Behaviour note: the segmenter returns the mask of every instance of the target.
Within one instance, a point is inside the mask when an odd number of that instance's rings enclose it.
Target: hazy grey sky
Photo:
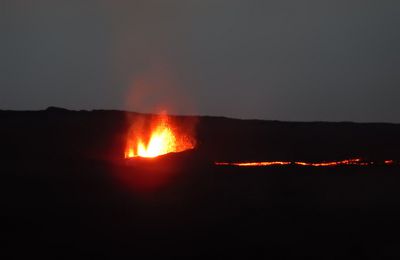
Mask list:
[[[39,0],[32,1],[4,0],[0,2],[0,109],[42,109],[48,106],[60,106],[73,109],[126,109],[145,112],[166,108],[175,113],[221,115],[235,117],[289,120],[360,121],[400,122],[400,1],[380,0],[340,1],[258,0],[133,0],[129,1]]]

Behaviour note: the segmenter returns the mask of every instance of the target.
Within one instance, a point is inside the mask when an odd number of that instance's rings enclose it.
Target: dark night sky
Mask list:
[[[0,109],[36,110],[51,106],[59,106],[74,109],[125,109],[144,112],[152,112],[164,107],[175,113],[221,115],[233,117],[288,120],[367,121],[400,122],[400,0],[327,1],[269,0],[160,0],[110,1],[57,0],[36,1],[2,0],[0,4]]]

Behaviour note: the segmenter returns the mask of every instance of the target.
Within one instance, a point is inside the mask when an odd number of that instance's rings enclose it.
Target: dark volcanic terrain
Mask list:
[[[260,168],[219,167],[214,165],[214,161],[325,161],[358,158],[373,161],[393,160],[400,161],[400,124],[374,124],[314,122],[310,123],[231,119],[219,117],[198,117],[196,128],[197,149],[183,153],[166,155],[152,160],[140,159],[123,160],[126,137],[130,124],[126,111],[72,111],[56,108],[50,108],[44,111],[0,111],[1,198],[1,254],[8,254],[7,259],[38,256],[56,259],[86,258],[125,258],[157,256],[163,258],[178,256],[224,256],[250,258],[264,256],[278,257],[309,256],[331,259],[346,255],[364,259],[375,259],[385,256],[400,256],[400,167],[383,165],[363,167],[351,166],[319,168],[289,166]],[[147,115],[129,113],[129,118],[142,117]],[[189,117],[175,117],[178,122]]]

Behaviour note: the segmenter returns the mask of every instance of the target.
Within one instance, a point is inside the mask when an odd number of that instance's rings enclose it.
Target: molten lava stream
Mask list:
[[[173,126],[170,122],[169,117],[164,113],[157,117],[157,119],[152,122],[152,126],[150,130],[149,138],[136,133],[142,133],[144,129],[136,129],[133,127],[128,137],[125,153],[125,158],[141,157],[152,158],[172,152],[180,152],[195,148],[195,140],[189,134],[179,133],[175,131]]]
[[[279,166],[292,165],[310,167],[329,167],[344,166],[348,165],[353,166],[370,166],[380,163],[363,161],[362,159],[357,158],[355,159],[350,159],[338,161],[324,162],[304,162],[298,161],[294,162],[284,161],[269,161],[247,162],[215,162],[214,164],[218,166],[229,166],[250,167],[258,167]],[[382,165],[397,165],[394,160],[385,160]]]

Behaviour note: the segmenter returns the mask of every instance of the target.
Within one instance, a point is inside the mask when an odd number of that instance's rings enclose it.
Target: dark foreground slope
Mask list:
[[[58,258],[96,257],[109,258],[152,256],[167,257],[179,255],[188,256],[241,256],[245,257],[314,255],[324,258],[346,255],[375,259],[385,255],[400,255],[400,171],[398,167],[385,167],[381,166],[364,168],[350,167],[318,169],[293,167],[275,168],[218,168],[211,163],[216,160],[326,160],[359,157],[376,160],[383,159],[400,159],[400,125],[386,124],[320,123],[292,123],[265,121],[247,121],[207,117],[198,119],[197,131],[199,145],[197,150],[150,160],[134,160],[127,162],[121,159],[128,124],[124,113],[116,111],[75,112],[55,109],[39,112],[0,112],[1,168],[1,254],[10,254],[16,257],[37,255]]]

